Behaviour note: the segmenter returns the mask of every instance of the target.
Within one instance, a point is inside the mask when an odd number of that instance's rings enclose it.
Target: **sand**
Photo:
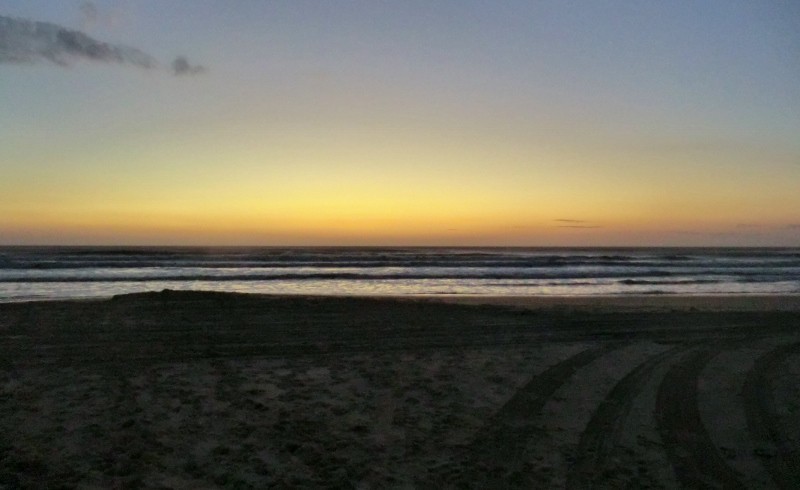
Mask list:
[[[800,305],[799,297],[474,298],[377,299],[249,296],[229,294],[165,292],[124,296],[102,301],[0,304],[0,488],[759,488],[796,488],[800,480]]]

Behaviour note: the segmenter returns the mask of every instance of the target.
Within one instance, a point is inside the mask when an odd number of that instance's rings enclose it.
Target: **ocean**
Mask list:
[[[390,248],[248,247],[209,248],[191,247],[0,247],[0,302],[74,298],[101,298],[126,293],[164,290],[202,290],[278,294],[365,295],[403,296],[408,295],[620,295],[643,294],[800,294],[800,248],[435,248],[401,247]]]

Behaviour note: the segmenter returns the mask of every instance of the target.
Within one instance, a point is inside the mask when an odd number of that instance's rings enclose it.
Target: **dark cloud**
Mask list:
[[[202,73],[206,71],[205,67],[198,65],[194,65],[189,62],[186,57],[182,56],[178,56],[172,63],[173,72],[176,76],[189,75],[196,75]]]
[[[55,24],[8,17],[0,16],[0,63],[30,63],[49,62],[62,66],[68,66],[77,61],[86,60],[99,62],[127,64],[147,69],[158,68],[159,64],[152,56],[136,48],[99,41],[80,31],[68,29]],[[171,64],[172,71],[176,76],[201,74],[207,69],[201,65],[190,63],[186,57],[180,55]],[[91,2],[85,2],[80,6],[85,23],[94,23],[98,18],[97,7]]]
[[[51,62],[61,66],[67,66],[78,60],[88,60],[100,62],[112,62],[132,65],[148,69],[159,65],[153,57],[135,48],[98,41],[79,31],[72,30],[50,23],[0,16],[0,63],[24,63]]]
[[[587,221],[586,220],[568,219],[555,219],[554,221],[558,222],[567,223],[587,223]]]

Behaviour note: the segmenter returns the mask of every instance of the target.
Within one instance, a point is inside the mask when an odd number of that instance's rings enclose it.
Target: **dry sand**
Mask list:
[[[162,292],[97,301],[0,304],[0,488],[750,488],[796,488],[800,482],[800,305],[797,297],[680,298],[670,297],[553,299],[527,298],[449,298],[408,300],[242,296],[229,294]]]

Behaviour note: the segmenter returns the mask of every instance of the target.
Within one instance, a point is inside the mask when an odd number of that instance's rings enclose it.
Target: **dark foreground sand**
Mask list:
[[[208,293],[161,293],[123,296],[109,301],[0,304],[0,488],[682,488],[797,488],[800,484],[800,312],[798,298],[658,299],[573,301],[524,299],[494,301],[459,300],[471,304],[346,298],[281,298]]]

